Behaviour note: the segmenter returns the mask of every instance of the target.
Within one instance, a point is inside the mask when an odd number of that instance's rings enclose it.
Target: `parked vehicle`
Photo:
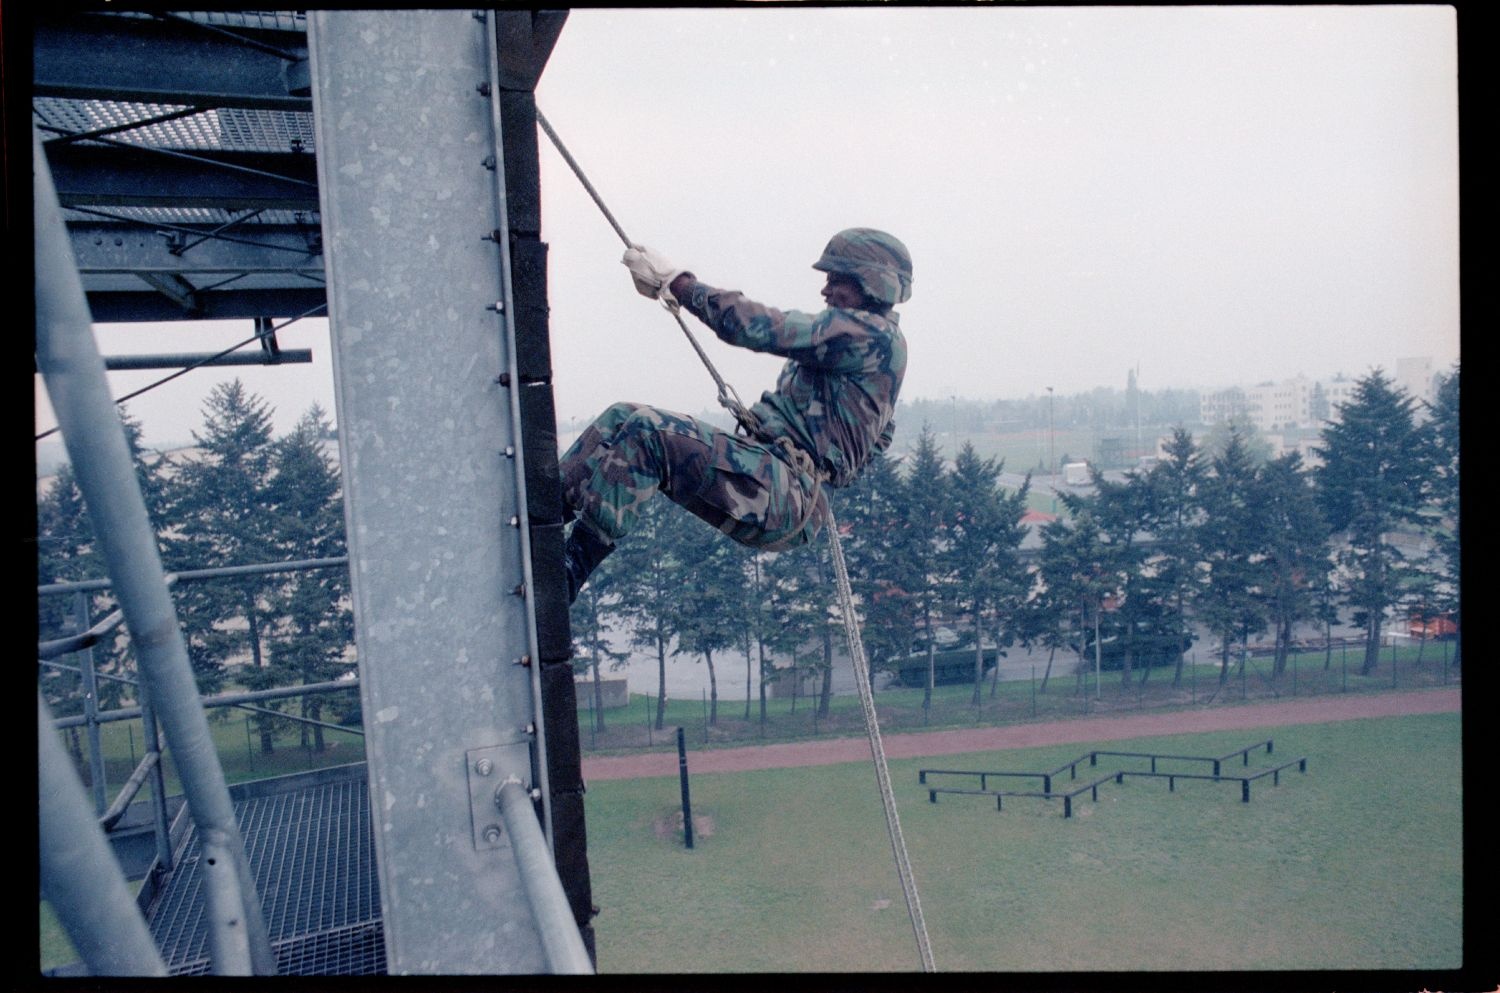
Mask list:
[[[1082,486],[1090,484],[1091,479],[1089,466],[1087,462],[1070,462],[1063,465],[1063,480],[1065,485],[1074,486]]]
[[[1433,640],[1434,639],[1444,640],[1456,638],[1459,630],[1456,615],[1452,610],[1428,615],[1413,610],[1408,616],[1408,631],[1412,638]]]
[[[1132,650],[1132,666],[1175,666],[1194,641],[1191,633],[1176,630],[1171,618],[1162,613],[1136,618],[1134,644],[1127,644],[1126,626],[1117,612],[1107,610],[1101,618],[1099,664],[1101,670],[1118,670],[1122,668],[1127,647]],[[1095,657],[1093,628],[1087,628],[1070,645],[1079,654],[1084,664],[1092,667]]]
[[[934,685],[959,685],[973,682],[975,661],[974,637],[972,631],[961,633],[946,625],[939,625],[934,627]],[[913,688],[926,686],[929,665],[927,637],[920,632],[915,639],[912,653],[898,664],[894,681],[900,685]],[[1003,652],[986,639],[982,645],[983,674],[987,675],[994,670]]]

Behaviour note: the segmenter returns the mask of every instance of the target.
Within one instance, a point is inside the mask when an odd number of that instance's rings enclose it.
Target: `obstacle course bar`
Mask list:
[[[1174,791],[1177,779],[1185,779],[1241,783],[1241,802],[1250,802],[1251,782],[1271,776],[1274,785],[1279,785],[1280,772],[1294,765],[1306,774],[1307,758],[1303,757],[1243,775],[1226,775],[1222,768],[1228,760],[1239,757],[1248,769],[1250,752],[1263,747],[1269,755],[1273,749],[1273,741],[1268,739],[1219,756],[1197,756],[1142,752],[1095,750],[1047,772],[996,770],[919,769],[919,782],[928,786],[929,802],[936,803],[938,794],[995,796],[997,810],[1002,810],[1004,797],[1024,797],[1064,800],[1064,818],[1072,817],[1072,799],[1088,791],[1095,803],[1098,798],[1098,787],[1112,779],[1118,784],[1123,784],[1125,776],[1168,779],[1169,791]],[[1066,770],[1076,783],[1078,766],[1087,761],[1091,767],[1097,766],[1099,756],[1119,758],[1138,758],[1150,760],[1150,770],[1122,769],[1066,790],[1053,790],[1053,779]],[[990,777],[1040,779],[1042,790],[991,790],[989,784]],[[1158,761],[1204,762],[1212,765],[1212,773],[1160,771]],[[928,775],[979,777],[979,788],[928,785]]]

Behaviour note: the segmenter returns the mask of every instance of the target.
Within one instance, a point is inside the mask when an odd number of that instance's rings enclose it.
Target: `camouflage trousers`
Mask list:
[[[781,548],[804,544],[818,533],[823,515],[812,511],[812,500],[822,501],[811,476],[797,470],[777,447],[743,438],[683,415],[635,403],[616,403],[599,416],[562,456],[560,468],[564,499],[581,520],[611,542],[622,537],[634,528],[644,505],[658,491],[744,546]]]

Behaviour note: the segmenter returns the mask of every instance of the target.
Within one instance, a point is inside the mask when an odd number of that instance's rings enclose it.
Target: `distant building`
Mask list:
[[[1340,373],[1330,379],[1314,381],[1301,375],[1278,382],[1267,381],[1248,387],[1236,386],[1200,394],[1201,422],[1210,426],[1238,419],[1246,420],[1264,435],[1321,429],[1327,422],[1337,420],[1339,406],[1352,400],[1357,381]],[[1393,383],[1419,402],[1430,400],[1434,394],[1437,375],[1431,358],[1399,359]],[[1302,448],[1299,443],[1291,441],[1286,448]]]
[[[1415,412],[1419,421],[1426,419],[1426,404],[1435,399],[1438,374],[1430,357],[1397,359],[1394,384],[1408,394],[1416,403]]]
[[[1245,390],[1248,419],[1263,433],[1309,425],[1314,383],[1300,376],[1277,383],[1262,383]]]
[[[1328,410],[1321,420],[1338,420],[1338,406],[1352,401],[1356,381],[1339,373],[1332,379],[1321,383]]]
[[[1225,423],[1233,419],[1244,417],[1248,414],[1248,403],[1245,391],[1238,387],[1232,387],[1222,390],[1202,393],[1200,397],[1200,420],[1206,425]]]

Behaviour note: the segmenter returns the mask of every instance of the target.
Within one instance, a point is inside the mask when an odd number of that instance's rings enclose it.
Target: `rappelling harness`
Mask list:
[[[916,886],[897,813],[895,799],[879,729],[869,671],[853,601],[852,590],[831,503],[822,500],[824,523],[834,568],[838,598],[861,701],[863,714],[897,870],[917,943],[924,973],[936,971]],[[738,429],[755,440],[772,447],[781,458],[814,482],[799,526],[792,532],[793,538],[801,534],[818,510],[826,475],[810,454],[783,435],[773,435],[765,430],[758,417],[743,404],[734,388],[723,379],[682,317],[679,306],[664,300],[663,304],[675,320],[714,381],[718,391],[718,402],[734,416]],[[635,247],[539,108],[536,120],[627,248]],[[761,546],[772,552],[786,547],[790,542]]]

